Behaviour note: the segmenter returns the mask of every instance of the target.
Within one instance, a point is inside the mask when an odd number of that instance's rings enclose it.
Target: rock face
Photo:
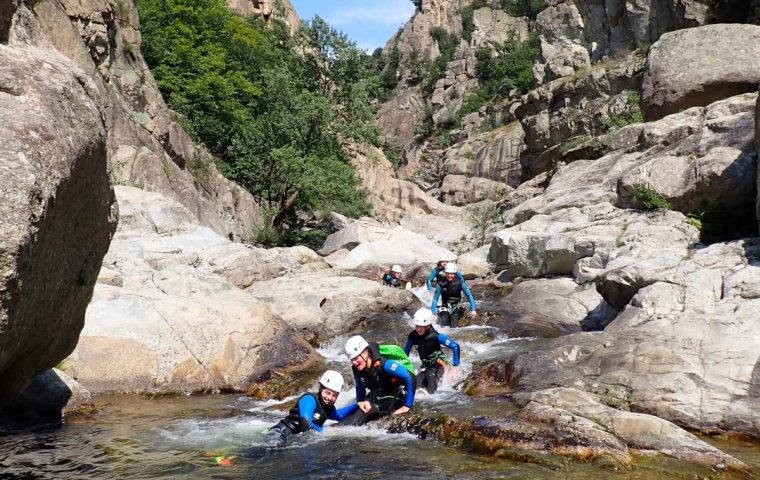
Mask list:
[[[116,224],[117,212],[107,173],[105,116],[96,86],[74,63],[49,47],[34,22],[34,16],[23,6],[10,12],[13,26],[7,33],[8,45],[0,44],[0,200],[0,299],[0,404],[4,404],[32,377],[52,367],[74,349],[100,266]]]
[[[541,41],[541,58],[534,69],[536,79],[539,84],[548,82],[564,76],[569,76],[607,57],[614,57],[628,53],[640,47],[650,45],[657,41],[664,32],[703,25],[706,11],[705,5],[696,1],[657,0],[652,2],[633,0],[612,3],[599,0],[587,2],[576,2],[568,0],[553,0],[546,3],[548,7],[538,14],[536,25]]]
[[[625,309],[605,331],[598,334],[573,335],[559,339],[535,352],[519,356],[512,361],[510,380],[515,390],[530,391],[560,385],[592,391],[608,398],[608,402],[652,414],[690,428],[709,432],[734,431],[760,438],[758,382],[758,361],[756,341],[760,336],[760,328],[755,320],[760,299],[759,278],[760,244],[755,240],[717,244],[694,252],[688,260],[650,273],[649,286],[639,290]],[[546,369],[547,364],[562,367]]]
[[[695,106],[705,106],[713,102],[746,92],[755,92],[760,79],[760,25],[718,24],[664,34],[658,42],[654,44],[648,55],[646,73],[644,77],[642,101],[644,114],[648,120],[656,120],[670,114],[682,111]]]
[[[281,273],[265,262],[256,260],[257,252],[230,241],[198,223],[192,213],[183,206],[159,194],[128,187],[116,187],[122,214],[122,220],[106,257],[76,350],[66,361],[66,371],[92,392],[187,392],[220,389],[244,390],[255,380],[271,370],[314,361],[314,351],[295,330],[273,313],[270,308],[230,282],[235,280],[241,287],[250,284],[253,273],[241,274],[241,257],[250,270],[259,267],[258,279]],[[307,255],[297,251],[289,255],[291,268],[308,270],[316,262],[325,267],[315,254]]]
[[[207,150],[194,144],[178,123],[177,116],[166,107],[155,81],[140,53],[139,19],[133,1],[65,0],[61,2],[35,2],[34,10],[36,17],[53,46],[77,63],[88,75],[99,93],[106,129],[109,173],[114,183],[160,192],[180,202],[193,212],[203,224],[232,239],[248,239],[253,225],[259,220],[259,213],[251,195],[220,175]]]
[[[354,149],[352,156],[352,162],[357,172],[369,194],[368,198],[373,207],[373,217],[379,220],[392,222],[397,221],[408,213],[428,214],[457,219],[466,217],[464,211],[456,207],[446,205],[428,196],[415,184],[395,178],[389,162],[381,150],[369,146]]]
[[[284,21],[293,33],[300,28],[300,21],[297,13],[289,0],[227,0],[227,5],[234,11],[244,16],[257,15],[261,15],[268,21],[273,17]],[[279,1],[281,11],[277,11]]]
[[[755,137],[759,162],[758,161],[757,186],[758,196],[756,204],[756,215],[758,223],[758,227],[760,231],[760,95],[759,93],[756,106],[755,115]]]

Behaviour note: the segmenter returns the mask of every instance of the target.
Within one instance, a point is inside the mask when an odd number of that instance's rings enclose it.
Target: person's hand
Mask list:
[[[403,406],[393,412],[393,415],[400,415],[406,413],[410,411],[410,408],[406,406]]]
[[[448,368],[447,369],[446,374],[450,385],[454,384],[458,376],[459,372],[459,367],[457,366],[452,366]]]
[[[370,402],[366,401],[362,401],[357,403],[358,406],[361,411],[366,414],[371,410],[371,406]]]
[[[477,312],[475,310],[471,310],[469,313],[469,315],[471,318],[475,318],[477,316]]]

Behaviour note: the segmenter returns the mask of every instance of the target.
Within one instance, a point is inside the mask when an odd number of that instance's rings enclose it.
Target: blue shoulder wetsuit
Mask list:
[[[466,296],[469,302],[470,311],[476,311],[476,305],[473,297],[467,285],[463,279],[455,278],[455,283],[458,279],[461,283],[461,290]],[[438,308],[438,300],[442,293],[441,283],[437,283],[434,297],[431,304],[431,309],[432,313],[436,313]],[[461,293],[458,292],[454,297],[447,297],[444,291],[443,299],[444,303],[459,303],[461,300]],[[451,282],[447,282],[447,288],[450,283]]]
[[[426,336],[418,336],[415,330],[409,336],[403,349],[406,354],[409,355],[413,346],[417,344],[419,357],[423,359],[436,352],[428,352],[428,350],[434,350],[428,346],[423,346]],[[453,357],[452,366],[459,366],[460,361],[459,356],[459,352],[460,352],[458,344],[447,336],[445,334],[433,331],[434,337],[438,345],[445,346],[452,350]],[[440,346],[437,350],[440,351]]]
[[[439,271],[438,267],[434,267],[431,271],[428,277],[426,282],[426,286],[428,291],[433,291],[433,287],[432,282],[437,278]],[[464,283],[464,279],[461,273],[457,271],[456,276]]]
[[[386,374],[396,379],[401,384],[405,385],[405,406],[411,408],[414,402],[414,395],[415,391],[414,386],[413,379],[406,367],[393,360],[386,360],[381,370]],[[366,397],[366,389],[364,384],[356,369],[353,369],[353,374],[356,391],[356,402],[364,401]]]
[[[321,432],[323,431],[323,427],[314,423],[313,420],[314,414],[317,408],[315,397],[308,395],[304,395],[297,403],[300,417],[308,421],[311,429]],[[327,414],[327,418],[331,420],[339,421],[346,417],[355,411],[358,407],[356,403],[354,403],[337,410],[334,405],[329,407],[325,408],[325,413]]]

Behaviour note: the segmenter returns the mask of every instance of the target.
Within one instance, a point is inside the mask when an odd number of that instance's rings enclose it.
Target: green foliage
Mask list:
[[[448,33],[443,27],[437,26],[430,29],[430,35],[437,43],[439,50],[439,55],[431,62],[425,64],[426,68],[425,77],[423,85],[423,89],[428,93],[432,92],[438,79],[442,78],[445,72],[447,64],[453,60],[456,49],[459,44],[459,39],[456,35]]]
[[[540,42],[537,34],[532,33],[527,41],[521,42],[513,35],[500,45],[493,45],[494,49],[487,47],[481,47],[476,50],[477,65],[476,70],[477,76],[489,95],[502,97],[508,94],[510,90],[517,89],[525,94],[533,85],[533,64],[540,52]]]
[[[386,157],[391,164],[394,170],[395,170],[401,166],[402,154],[401,150],[398,146],[387,144],[383,145],[383,151]]]
[[[281,239],[279,231],[272,225],[272,221],[277,212],[276,209],[269,207],[263,207],[261,210],[262,219],[254,225],[251,234],[251,242],[266,247],[273,247],[281,244]]]
[[[253,236],[261,244],[273,244],[282,241],[281,232],[297,210],[333,210],[352,217],[367,213],[370,207],[343,146],[348,139],[378,144],[379,129],[374,122],[373,99],[382,89],[378,58],[368,56],[346,37],[317,16],[292,37],[285,25],[278,22],[267,28],[260,18],[241,18],[230,11],[223,0],[141,0],[138,5],[142,27],[144,54],[170,107],[184,116],[183,125],[219,158],[221,171],[251,192],[259,203],[270,211],[271,226],[260,226]]]
[[[634,199],[640,204],[644,210],[652,210],[663,209],[670,210],[672,207],[670,203],[656,191],[647,185],[645,184],[636,184],[634,187]]]
[[[170,166],[168,165],[163,165],[162,170],[164,174],[167,179],[171,179],[173,175],[173,173]]]
[[[608,129],[618,129],[631,124],[644,122],[643,115],[640,106],[640,96],[636,91],[630,90],[625,90],[626,100],[629,110],[626,115],[616,116],[612,116],[605,121],[605,127]]]
[[[534,20],[536,19],[538,13],[546,7],[544,0],[500,0],[500,5],[509,15],[517,17],[524,16]]]
[[[490,227],[497,223],[501,219],[497,209],[491,206],[483,206],[477,208],[473,213],[475,235],[478,241],[478,246],[485,245],[487,233]]]
[[[756,0],[706,0],[704,3],[708,6],[707,17],[708,23],[750,23],[760,25],[760,1]]]

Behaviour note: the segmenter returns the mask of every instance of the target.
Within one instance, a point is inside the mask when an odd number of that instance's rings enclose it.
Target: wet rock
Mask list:
[[[652,47],[648,55],[646,72],[643,83],[642,107],[647,120],[656,120],[695,106],[705,106],[716,101],[747,92],[755,92],[760,81],[760,66],[756,63],[760,57],[760,25],[716,24],[666,33]]]
[[[14,15],[14,27],[8,30],[8,45],[0,44],[0,287],[0,310],[0,406],[10,400],[30,379],[55,365],[74,349],[85,318],[85,310],[92,296],[96,278],[117,222],[117,210],[107,173],[106,137],[101,98],[93,82],[72,62],[58,52],[27,43],[31,36],[45,43],[32,14],[23,6]]]
[[[26,388],[20,392],[10,405],[0,413],[0,418],[12,416],[15,422],[55,422],[67,416],[79,413],[88,413],[94,410],[91,393],[84,388],[77,382],[63,372],[54,368],[34,377]]]

